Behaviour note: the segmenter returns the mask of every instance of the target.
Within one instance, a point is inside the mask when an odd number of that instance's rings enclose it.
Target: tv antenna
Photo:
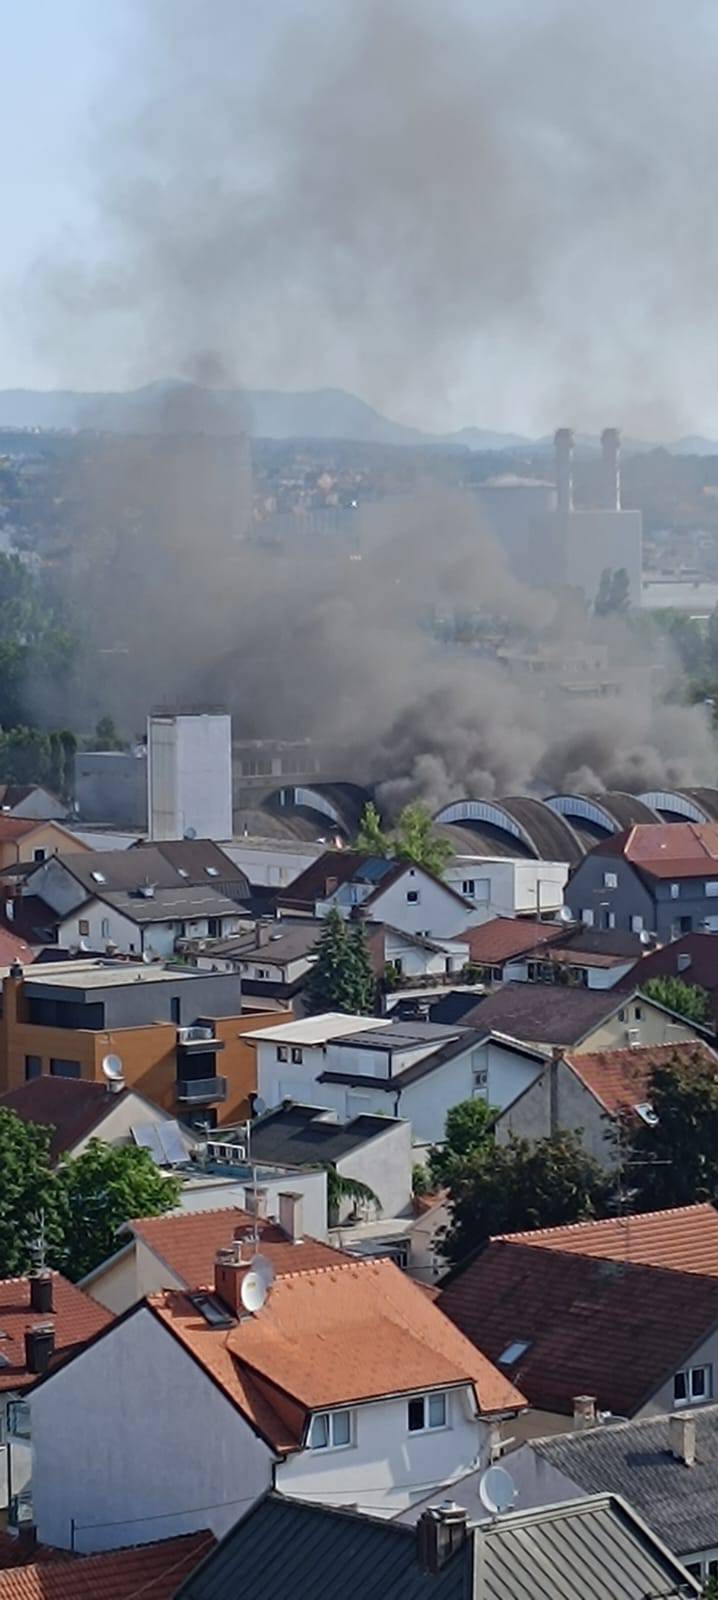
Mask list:
[[[511,1476],[503,1467],[495,1465],[486,1469],[479,1482],[479,1496],[483,1505],[492,1517],[497,1517],[509,1510],[517,1497],[517,1489]]]
[[[37,1217],[37,1232],[35,1238],[31,1241],[29,1246],[36,1268],[40,1272],[45,1271],[47,1263],[46,1258],[47,1245],[45,1223],[45,1211],[42,1207]]]

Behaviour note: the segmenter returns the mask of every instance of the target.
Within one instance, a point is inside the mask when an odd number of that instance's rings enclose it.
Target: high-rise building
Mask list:
[[[153,713],[148,718],[148,818],[150,839],[157,840],[191,837],[224,840],[232,838],[232,771],[231,716],[225,713]]]

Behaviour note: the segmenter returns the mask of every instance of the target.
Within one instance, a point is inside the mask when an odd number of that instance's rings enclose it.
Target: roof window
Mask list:
[[[530,1341],[526,1340],[517,1340],[510,1343],[503,1351],[498,1358],[499,1364],[507,1366],[513,1365],[517,1361],[525,1354],[530,1347]]]
[[[106,876],[100,870],[91,870],[90,875],[94,882],[101,884],[106,884]]]
[[[213,866],[206,866],[205,870],[208,876],[213,877],[219,876],[219,872],[217,867]]]
[[[210,1327],[221,1328],[232,1326],[235,1320],[227,1309],[215,1298],[209,1294],[199,1293],[188,1296],[191,1303]]]

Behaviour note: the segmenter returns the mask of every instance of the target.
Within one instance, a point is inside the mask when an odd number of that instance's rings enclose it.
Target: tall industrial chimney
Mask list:
[[[572,429],[561,428],[556,431],[554,438],[557,499],[557,506],[559,513],[566,514],[573,509],[572,457],[574,440]]]
[[[607,509],[616,510],[621,509],[620,486],[620,431],[616,428],[605,428],[601,434],[602,457],[601,480],[601,505]]]

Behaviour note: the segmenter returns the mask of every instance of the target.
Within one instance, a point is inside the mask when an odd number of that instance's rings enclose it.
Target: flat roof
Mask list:
[[[59,988],[77,990],[100,989],[128,986],[136,982],[150,983],[187,981],[207,977],[208,973],[188,968],[168,968],[164,964],[124,963],[110,966],[92,965],[78,962],[33,966],[24,969],[24,982],[50,989]]]
[[[375,1026],[368,1029],[361,1039],[357,1041],[350,1034],[333,1038],[333,1042],[340,1045],[347,1044],[358,1045],[363,1048],[397,1051],[401,1051],[420,1047],[424,1045],[441,1045],[454,1039],[464,1031],[460,1026],[453,1026],[424,1022],[395,1021],[383,1026]]]
[[[376,1028],[377,1017],[356,1016],[337,1012],[329,1012],[264,1029],[255,1033],[246,1033],[243,1038],[263,1042],[273,1042],[297,1045],[319,1045],[341,1036],[345,1037]]]

